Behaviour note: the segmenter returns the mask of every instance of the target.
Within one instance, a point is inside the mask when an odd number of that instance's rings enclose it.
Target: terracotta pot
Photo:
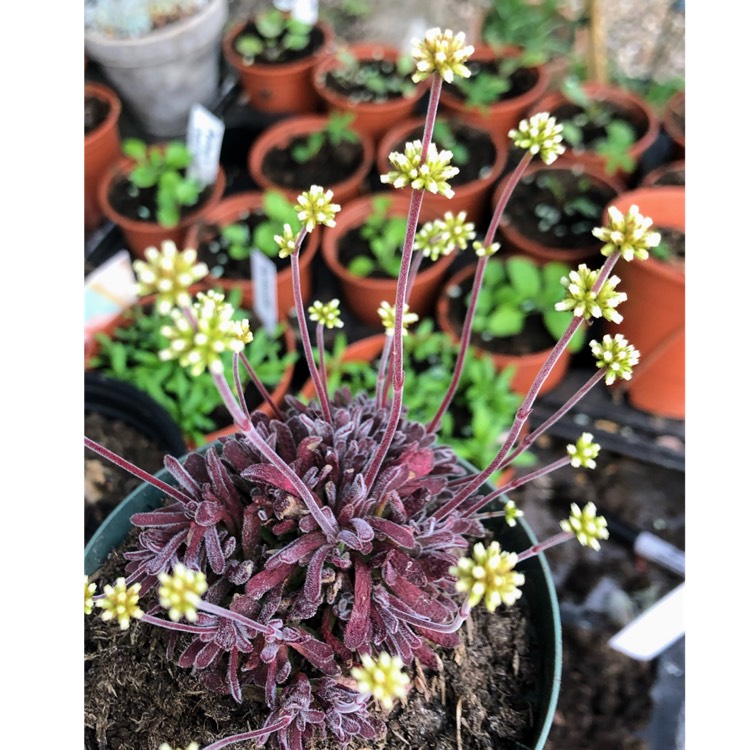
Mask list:
[[[621,280],[616,290],[626,292],[629,298],[617,307],[624,320],[618,325],[608,324],[607,331],[611,336],[620,333],[641,353],[639,364],[635,367],[630,381],[618,381],[618,386],[625,390],[632,405],[647,412],[672,419],[685,419],[685,265],[666,263],[650,256],[646,261],[617,262],[614,272]],[[685,188],[677,186],[641,187],[622,194],[611,203],[624,213],[633,205],[637,205],[641,214],[652,219],[655,227],[664,227],[685,230]]]
[[[467,106],[462,98],[446,87],[443,88],[441,95],[441,106],[447,111],[460,117],[465,121],[492,132],[503,142],[507,142],[508,132],[518,125],[519,121],[525,117],[530,107],[548,89],[549,75],[544,66],[523,66],[536,76],[536,81],[530,89],[518,96],[498,101],[485,107]],[[505,56],[517,56],[520,50],[510,47],[501,52],[488,45],[476,44],[475,51],[468,61],[488,62]]]
[[[353,102],[347,97],[335,91],[326,85],[325,80],[328,73],[342,65],[336,54],[332,53],[316,63],[313,72],[313,83],[319,97],[323,100],[328,111],[337,111],[350,112],[354,114],[353,124],[371,136],[376,143],[393,124],[411,116],[421,98],[430,86],[429,78],[419,82],[411,96],[391,99],[381,102]],[[398,48],[389,45],[364,42],[348,45],[344,49],[361,62],[384,59],[395,63],[401,54]]]
[[[248,153],[248,169],[253,180],[263,190],[274,189],[279,190],[285,194],[289,200],[296,202],[298,195],[311,186],[291,188],[276,183],[264,172],[263,163],[268,152],[275,148],[287,148],[295,138],[308,135],[324,128],[328,120],[328,115],[298,115],[281,121],[269,127],[255,140]],[[358,128],[353,128],[359,135],[363,150],[362,162],[351,175],[337,183],[322,186],[334,192],[334,201],[342,205],[366,190],[366,182],[374,161],[374,144],[370,136]]]
[[[516,253],[528,256],[540,261],[559,261],[567,263],[575,263],[593,259],[602,260],[600,253],[601,243],[589,234],[579,247],[569,248],[543,243],[524,234],[509,220],[507,206],[499,225],[499,232],[503,253]],[[575,168],[587,176],[600,187],[611,190],[612,198],[626,189],[623,183],[618,179],[587,165],[579,165]],[[524,177],[542,172],[563,172],[571,170],[572,165],[558,162],[549,165],[539,162],[534,162],[527,167]],[[494,206],[511,178],[511,174],[506,174],[495,188],[492,201]],[[602,264],[598,261],[597,266]]]
[[[322,253],[325,263],[338,280],[346,303],[357,319],[370,326],[382,329],[382,322],[376,311],[383,300],[392,304],[395,300],[397,280],[359,277],[349,272],[339,259],[339,243],[346,233],[361,226],[372,213],[372,202],[375,197],[386,195],[393,200],[387,211],[387,216],[407,216],[410,199],[409,195],[395,190],[391,192],[380,192],[358,198],[343,205],[341,212],[337,214],[335,227],[324,227],[322,238]],[[453,260],[453,255],[441,257],[429,266],[418,272],[409,301],[409,309],[422,317],[430,314],[443,278]],[[420,216],[420,223],[437,218],[442,214],[423,206]]]
[[[333,49],[334,33],[331,27],[319,20],[315,25],[315,34],[319,35],[320,43],[314,53],[302,59],[286,63],[270,64],[257,62],[249,65],[244,62],[242,57],[234,48],[234,43],[248,24],[248,20],[242,20],[233,25],[224,35],[222,45],[224,59],[238,74],[242,87],[251,107],[261,112],[276,113],[311,113],[316,111],[321,103],[312,80],[312,74],[315,64],[329,54]]]
[[[107,173],[100,183],[98,195],[102,209],[106,217],[120,228],[130,251],[136,258],[145,258],[145,249],[152,246],[159,248],[164,240],[173,240],[179,249],[183,248],[186,234],[189,227],[203,217],[206,212],[218,203],[222,196],[226,185],[226,175],[220,164],[214,186],[208,198],[203,204],[187,215],[174,227],[163,227],[155,222],[130,219],[116,211],[110,201],[109,194],[113,181],[122,174],[126,174],[132,169],[133,161],[127,157],[122,157]]]
[[[284,372],[282,378],[270,394],[277,405],[279,405],[289,390],[294,372],[294,362]],[[96,333],[104,333],[111,338],[117,329],[128,325],[127,311],[123,311],[121,314],[111,320]],[[90,345],[85,349],[84,364],[86,371],[92,371],[91,362],[99,351],[99,342],[93,337]],[[287,352],[296,350],[296,340],[293,331],[286,321],[281,321],[284,331],[284,340]],[[236,427],[232,424],[204,435],[206,442],[211,442],[222,436],[231,435],[236,431]],[[269,416],[273,415],[272,410],[265,401],[257,408]],[[154,296],[146,296],[139,301],[139,305],[146,306],[153,304]],[[221,281],[217,281],[211,288],[222,287],[228,295],[229,290],[222,286]],[[189,449],[195,448],[195,444],[186,436],[186,442]],[[191,289],[192,294],[201,291],[203,287],[197,285]],[[248,387],[254,388],[251,382]]]
[[[121,141],[119,131],[119,120],[122,108],[121,100],[113,90],[102,84],[87,82],[84,89],[84,98],[93,97],[106,103],[110,109],[104,121],[84,137],[84,222],[86,231],[95,229],[103,222],[104,216],[97,197],[99,184],[106,172],[121,157]]]
[[[185,238],[185,247],[199,248],[206,225],[216,224],[223,228],[231,224],[250,212],[263,209],[263,191],[247,191],[225,197],[203,215],[200,220],[188,228]],[[316,227],[305,240],[300,256],[300,284],[303,301],[308,302],[312,289],[312,262],[318,251],[321,237],[320,227]],[[277,313],[280,320],[284,318],[295,306],[293,293],[291,263],[277,273],[276,284]],[[221,282],[223,287],[229,289],[240,288],[242,295],[242,305],[248,309],[252,309],[254,298],[254,283],[252,279],[236,279],[222,278]],[[249,278],[250,272],[250,260],[247,264]]]
[[[456,341],[460,340],[465,307],[463,300],[466,294],[470,292],[477,265],[474,263],[456,272],[446,283],[437,301],[436,316],[438,324],[443,331],[451,335]],[[551,353],[554,345],[541,351],[523,355],[511,355],[496,353],[482,347],[480,342],[471,341],[475,347],[490,356],[498,371],[514,366],[517,370],[511,381],[511,387],[524,395],[528,392],[539,371]],[[571,353],[566,348],[546,379],[538,394],[542,395],[554,389],[563,379],[569,369]],[[459,312],[459,323],[454,319]]]
[[[684,160],[671,161],[661,165],[648,172],[641,180],[640,187],[669,186],[685,186],[686,166],[685,160]]]
[[[210,0],[205,6],[192,15],[149,32],[142,37],[120,38],[91,29],[86,29],[84,34],[85,50],[88,57],[100,65],[108,80],[135,115],[145,131],[154,137],[162,139],[185,137],[191,108],[198,103],[210,108],[214,105],[219,86],[220,40],[228,15],[228,0]]]
[[[662,124],[665,131],[674,144],[672,157],[677,160],[684,159],[685,155],[686,140],[685,119],[685,104],[686,102],[685,91],[679,91],[672,95],[665,105],[662,114]]]
[[[647,150],[655,143],[659,135],[659,121],[654,111],[644,98],[633,92],[614,85],[586,81],[582,85],[583,91],[595,100],[611,102],[627,112],[634,123],[638,123],[643,131],[630,148],[628,152],[635,162],[635,169],[630,173],[618,169],[614,175],[624,183],[626,187],[632,187],[638,171],[638,164]],[[563,154],[558,157],[558,163],[578,163],[605,173],[606,161],[604,157],[590,150],[574,150],[568,146]],[[558,114],[561,108],[571,103],[562,91],[550,91],[535,102],[527,114],[544,111],[548,112],[561,121],[565,119]]]
[[[488,171],[483,177],[464,184],[451,184],[454,194],[452,198],[425,192],[423,206],[436,210],[441,215],[448,211],[452,211],[454,215],[463,210],[467,212],[467,218],[477,224],[483,221],[487,212],[490,192],[503,170],[507,161],[508,155],[506,140],[483,127],[478,127],[459,118],[452,118],[453,122],[459,123],[487,134],[491,138],[495,148],[495,160],[488,165]],[[395,124],[383,136],[377,150],[376,165],[379,174],[385,174],[392,169],[389,159],[389,154],[394,151],[402,151],[401,144],[406,141],[421,140],[424,128],[424,118],[409,118],[408,120]]]

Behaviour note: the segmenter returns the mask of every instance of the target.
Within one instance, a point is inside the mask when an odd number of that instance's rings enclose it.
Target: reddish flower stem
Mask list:
[[[569,532],[559,532],[553,536],[532,546],[526,550],[518,554],[517,563],[533,557],[548,549],[575,538],[575,535]]]
[[[218,740],[209,745],[205,746],[202,750],[217,750],[239,742],[260,738],[285,728],[291,723],[294,717],[290,715],[285,717],[270,725],[262,727],[259,729],[238,734]]]
[[[273,398],[259,378],[257,374],[244,353],[240,352],[238,357],[247,371],[260,394],[272,410],[277,420],[283,420],[283,416]],[[237,393],[243,393],[238,386]]]
[[[316,337],[319,356],[319,377],[324,392],[328,395],[327,374],[325,360],[324,326],[322,323],[318,323],[316,329]]]

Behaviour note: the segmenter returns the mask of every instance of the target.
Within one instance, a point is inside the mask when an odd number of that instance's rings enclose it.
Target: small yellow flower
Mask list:
[[[283,230],[281,235],[274,235],[274,240],[279,248],[279,256],[282,260],[293,254],[296,250],[296,245],[297,237],[290,224],[284,224]]]
[[[517,525],[517,519],[524,516],[523,511],[518,508],[513,500],[508,500],[505,504],[504,508],[505,520],[508,526],[513,527]]]
[[[478,257],[490,256],[495,254],[500,248],[500,243],[496,242],[492,243],[488,246],[479,241],[474,241],[472,247]]]
[[[608,226],[596,228],[592,230],[594,236],[605,243],[601,250],[602,254],[606,257],[615,252],[619,252],[624,260],[629,262],[636,258],[643,261],[649,257],[649,250],[659,245],[661,238],[660,233],[650,230],[653,223],[651,218],[642,216],[639,212],[638,206],[632,205],[624,216],[616,207],[612,206],[608,209],[609,221]]]
[[[395,308],[386,301],[382,301],[377,311],[385,328],[385,334],[392,337],[395,333]],[[405,305],[402,320],[402,335],[408,335],[407,327],[418,320],[419,316],[415,313],[409,313],[409,305]]]
[[[627,299],[627,294],[616,292],[614,288],[620,281],[619,277],[613,276],[607,279],[597,293],[592,292],[599,275],[601,269],[591,270],[584,264],[580,264],[577,270],[572,270],[568,276],[561,279],[562,284],[567,288],[567,295],[562,301],[555,304],[555,309],[559,311],[572,310],[574,316],[581,317],[586,319],[603,317],[607,320],[617,323],[622,322],[622,316],[615,310],[616,306]]]
[[[562,124],[557,123],[555,118],[546,112],[540,112],[527,119],[521,119],[517,129],[510,130],[508,134],[515,146],[529,151],[532,155],[539,154],[545,164],[550,165],[566,150],[562,143]]]
[[[197,253],[195,249],[189,248],[180,253],[172,240],[165,240],[161,246],[161,252],[155,247],[148,247],[145,251],[146,259],[135,259],[132,264],[137,280],[136,292],[139,296],[156,295],[156,309],[159,314],[165,315],[174,307],[190,307],[192,300],[187,288],[208,275],[209,271],[205,263],[197,262]]]
[[[223,371],[221,356],[225,351],[241,352],[246,344],[252,342],[253,336],[247,320],[233,321],[234,307],[224,300],[224,295],[212,289],[204,293],[198,293],[192,311],[195,321],[195,325],[178,308],[171,311],[173,323],[162,327],[161,332],[169,342],[168,347],[160,352],[159,356],[163,360],[178,359],[182,366],[188,368],[193,376],[199,376],[206,368],[219,372]]]
[[[421,139],[405,143],[404,153],[396,152],[389,153],[389,160],[394,170],[380,177],[382,183],[391,184],[396,188],[402,188],[409,186],[416,190],[427,190],[434,194],[439,194],[452,198],[454,194],[447,181],[458,173],[459,169],[450,165],[452,152],[445,150],[438,151],[434,142],[430,143],[424,162],[421,158],[422,146]]]
[[[339,307],[340,303],[339,299],[333,299],[327,303],[316,300],[308,309],[311,321],[323,324],[327,329],[341,328],[345,325],[341,319]]]
[[[409,676],[402,671],[403,663],[399,655],[392,657],[385,652],[381,652],[376,661],[369,655],[365,654],[361,656],[361,667],[353,667],[351,671],[352,676],[357,680],[359,692],[366,695],[371,694],[387,710],[392,710],[394,703],[394,699],[406,697]]]
[[[601,342],[591,341],[589,345],[596,360],[597,369],[606,368],[605,383],[612,386],[616,378],[627,380],[631,379],[633,367],[639,362],[640,352],[624,338],[622,334],[618,333],[613,337],[608,334],[604,335]]]
[[[312,232],[316,225],[323,225],[331,227],[335,226],[335,214],[341,210],[340,205],[332,203],[333,193],[331,189],[324,191],[323,187],[314,184],[309,190],[299,195],[295,207],[300,222],[306,226],[308,232]]]
[[[582,511],[576,503],[571,503],[571,514],[569,518],[560,522],[560,526],[564,531],[574,534],[580,543],[584,546],[588,546],[596,551],[600,550],[599,539],[607,539],[609,535],[606,518],[596,515],[596,506],[591,502],[587,502]]]
[[[162,607],[168,610],[169,618],[173,621],[179,621],[183,616],[189,621],[194,623],[197,618],[197,607],[200,602],[201,595],[205,593],[208,587],[205,576],[202,572],[188,569],[181,563],[177,563],[174,567],[171,575],[165,572],[159,574],[158,579],[161,584],[159,591],[159,600]]]
[[[451,566],[449,572],[458,578],[455,585],[457,592],[469,592],[468,604],[473,608],[483,597],[486,608],[492,613],[502,603],[509,606],[519,599],[522,593],[519,587],[525,583],[525,575],[515,571],[517,553],[502,551],[498,542],[494,540],[486,549],[482,543],[474,544],[472,557],[461,557],[456,566]]]
[[[94,596],[96,589],[96,584],[92,582],[90,583],[87,575],[84,575],[84,610],[86,615],[91,614],[93,610],[94,604],[93,596]]]
[[[594,469],[596,466],[596,458],[600,451],[600,445],[593,441],[593,434],[584,431],[574,444],[567,444],[567,451],[571,458],[571,467],[578,468]]]
[[[412,40],[412,54],[416,63],[416,71],[412,76],[412,81],[417,82],[423,80],[436,71],[447,83],[451,83],[456,75],[465,78],[470,77],[470,71],[464,63],[474,53],[474,46],[465,43],[465,34],[461,32],[455,34],[449,29],[442,31],[438,28],[433,28],[426,31],[424,40]]]
[[[104,597],[96,601],[96,605],[104,610],[101,615],[103,620],[117,619],[122,630],[129,628],[131,618],[140,619],[144,613],[138,606],[141,583],[135,583],[131,586],[127,587],[125,579],[121,577],[116,580],[115,586],[105,585],[103,591]]]
[[[171,745],[167,743],[163,743],[159,746],[159,750],[182,750],[178,746],[173,749]],[[184,750],[200,750],[199,745],[195,742],[191,742]]]

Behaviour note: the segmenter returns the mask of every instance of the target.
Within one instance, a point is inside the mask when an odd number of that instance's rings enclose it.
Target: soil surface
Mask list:
[[[315,27],[311,30],[308,45],[299,49],[284,49],[279,53],[274,51],[273,56],[269,56],[265,50],[259,53],[255,57],[255,62],[261,63],[267,65],[281,64],[301,60],[313,54],[323,45],[324,39],[322,32],[319,28]],[[249,34],[263,38],[258,32],[255,25],[252,21],[248,21],[243,30],[236,37],[233,45],[237,54],[242,54],[237,48],[237,42],[244,34]]]
[[[342,66],[327,72],[323,80],[323,85],[334,93],[347,98],[353,103],[376,103],[405,98],[414,98],[417,89],[410,79],[410,75],[402,75],[393,61],[376,59],[368,60],[363,59],[356,62],[353,68]],[[364,82],[374,78],[377,83],[370,85]]]
[[[469,59],[466,64],[471,72],[471,76],[468,80],[474,79],[483,74],[489,76],[500,77],[507,80],[509,85],[507,90],[495,97],[492,101],[499,102],[517,98],[533,88],[539,79],[537,71],[531,68],[519,67],[507,76],[501,71],[502,60],[488,61],[479,61]],[[462,87],[455,83],[445,84],[445,90],[455,96],[463,100],[467,100],[467,95]]]
[[[105,121],[110,111],[110,106],[108,102],[102,100],[95,96],[90,96],[86,95],[84,101],[84,119],[85,135],[90,134]]]

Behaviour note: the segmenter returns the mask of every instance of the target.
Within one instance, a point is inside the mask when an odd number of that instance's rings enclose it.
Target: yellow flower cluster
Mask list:
[[[433,28],[426,31],[424,40],[413,40],[412,53],[416,63],[416,72],[411,76],[414,83],[425,79],[434,72],[438,73],[446,83],[451,83],[455,76],[470,78],[470,72],[464,62],[474,53],[474,46],[466,44],[465,35],[462,31],[454,35],[453,31],[447,29],[443,31],[438,28]]]
[[[574,534],[580,543],[597,551],[601,549],[598,539],[607,539],[609,535],[606,518],[596,515],[596,507],[592,502],[588,502],[582,510],[576,503],[571,503],[571,514],[569,518],[560,522],[561,527],[564,531]]]
[[[368,654],[361,656],[361,667],[353,667],[351,673],[358,683],[358,690],[364,694],[371,694],[387,710],[393,709],[394,699],[406,697],[409,676],[402,671],[403,663],[399,656],[391,657],[387,652],[381,652],[376,661]]]
[[[136,583],[128,587],[124,578],[120,577],[116,581],[114,587],[108,584],[104,586],[102,599],[97,600],[96,604],[104,610],[101,615],[103,620],[117,619],[121,630],[129,629],[130,619],[140,619],[144,614],[138,605],[141,583]]]
[[[197,607],[200,602],[200,598],[206,591],[208,587],[204,573],[190,569],[178,562],[174,567],[171,575],[165,572],[159,574],[158,579],[161,584],[159,591],[160,605],[168,610],[169,618],[173,621],[178,621],[183,617],[191,622],[195,622],[197,618]]]

